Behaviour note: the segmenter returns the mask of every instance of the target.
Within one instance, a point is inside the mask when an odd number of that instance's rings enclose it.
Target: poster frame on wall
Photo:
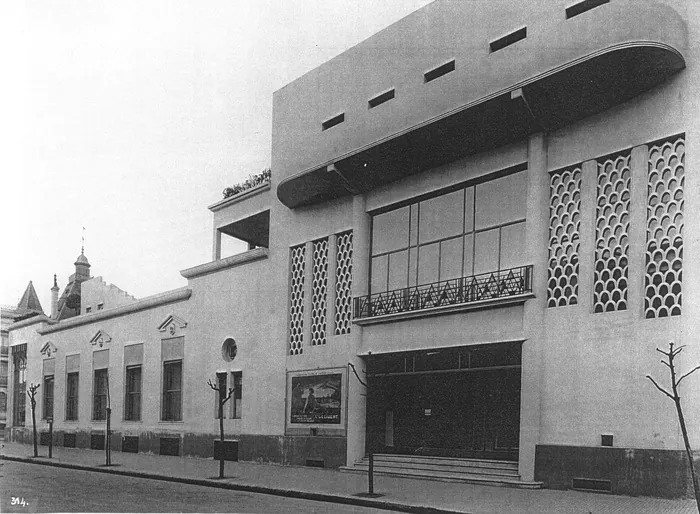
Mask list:
[[[290,435],[331,435],[342,436],[346,435],[347,425],[347,367],[335,367],[310,370],[286,371],[286,397],[285,434]],[[327,386],[338,386],[340,390],[339,400],[330,396]],[[315,398],[309,402],[308,387],[314,388]],[[335,409],[334,404],[339,401],[340,405]]]

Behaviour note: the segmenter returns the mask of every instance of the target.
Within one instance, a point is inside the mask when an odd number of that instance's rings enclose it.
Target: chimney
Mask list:
[[[59,288],[57,285],[57,279],[54,273],[54,284],[51,290],[51,318],[56,319],[58,315],[58,296]]]

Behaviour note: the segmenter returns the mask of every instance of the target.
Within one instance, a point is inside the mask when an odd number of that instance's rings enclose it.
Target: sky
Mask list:
[[[0,193],[0,305],[16,305],[31,279],[46,313],[50,313],[50,293],[54,272],[63,290],[84,242],[85,254],[91,264],[91,273],[139,298],[187,285],[179,271],[211,260],[212,220],[208,206],[221,199],[221,191],[270,165],[272,92],[424,5],[431,0],[168,0],[106,2],[93,0],[23,1],[6,2],[0,16],[0,57],[5,78],[0,83],[1,130]]]

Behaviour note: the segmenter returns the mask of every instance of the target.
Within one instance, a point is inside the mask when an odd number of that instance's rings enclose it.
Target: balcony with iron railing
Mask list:
[[[519,267],[416,286],[372,294],[354,298],[354,322],[360,325],[405,318],[499,306],[520,303],[534,296],[532,292],[532,265]]]

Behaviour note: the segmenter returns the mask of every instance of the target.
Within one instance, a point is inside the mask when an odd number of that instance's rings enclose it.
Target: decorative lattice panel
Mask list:
[[[295,355],[303,353],[304,313],[304,297],[305,293],[304,288],[305,260],[305,245],[301,245],[291,249],[291,268],[289,316],[289,351],[290,355]]]
[[[326,344],[327,309],[328,277],[328,239],[326,238],[313,243],[313,260],[311,322],[311,344],[314,345]]]
[[[598,313],[625,310],[627,306],[628,274],[630,185],[630,152],[598,161],[597,186],[596,232],[595,268],[594,275],[594,312]]]
[[[548,307],[556,307],[578,304],[578,294],[580,211],[581,166],[577,166],[551,175],[550,180],[550,221],[549,244],[548,287]]]
[[[334,332],[335,335],[341,335],[350,333],[351,329],[352,295],[352,232],[337,235],[336,252],[335,317]]]
[[[650,147],[649,151],[648,172],[647,237],[646,254],[645,297],[645,318],[651,318],[681,315],[682,291],[683,230],[684,225],[683,206],[685,140],[683,135]]]

